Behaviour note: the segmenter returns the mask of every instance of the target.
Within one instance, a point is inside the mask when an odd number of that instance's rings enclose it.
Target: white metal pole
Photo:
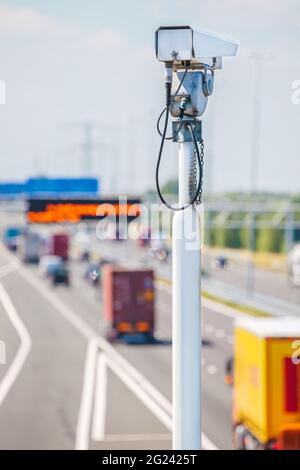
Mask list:
[[[173,342],[173,450],[201,449],[201,415],[200,411],[201,373],[200,287],[200,223],[198,215],[194,207],[190,207],[182,211],[175,212],[173,219]],[[179,143],[179,205],[185,204],[190,200],[189,189],[189,178],[191,174],[190,170],[193,159],[193,144],[189,142]]]

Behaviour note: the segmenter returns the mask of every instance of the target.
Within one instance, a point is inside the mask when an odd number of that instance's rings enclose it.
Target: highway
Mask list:
[[[297,121],[300,102],[300,81],[297,77],[300,1],[286,2],[250,2],[239,9],[238,2],[188,1],[114,2],[75,2],[25,1],[0,1],[1,66],[0,99],[2,114],[2,162],[0,184],[0,450],[70,450],[103,463],[139,465],[145,460],[126,456],[129,450],[153,450],[167,458],[165,450],[174,450],[171,460],[155,459],[146,463],[196,463],[186,455],[175,462],[176,450],[198,455],[198,451],[240,450],[300,450],[300,201]],[[212,25],[212,32],[206,31],[207,18]],[[190,26],[198,16],[199,25]]]
[[[0,367],[0,430],[2,438],[0,444],[1,449],[171,449],[171,344],[136,346],[115,343],[111,345],[105,340],[106,328],[101,309],[101,292],[83,281],[84,265],[75,260],[71,262],[71,287],[52,288],[46,280],[40,278],[36,267],[24,266],[11,254],[1,247],[0,254],[0,340],[6,343],[6,365]],[[223,381],[225,360],[231,355],[233,338],[233,311],[208,300],[203,300],[203,329],[202,396],[203,446],[209,449],[228,449],[232,447],[231,426],[231,390]],[[160,282],[157,286],[157,338],[169,340],[171,336],[171,307],[170,286]],[[124,243],[122,250],[127,250]]]
[[[263,269],[256,267],[254,271],[254,288],[257,293],[263,294],[282,300],[288,301],[300,305],[300,289],[291,285],[288,280],[286,274],[278,272]],[[238,263],[233,260],[230,268],[226,270],[222,270],[211,267],[211,256],[203,256],[203,265],[208,274],[212,276],[213,278],[238,287],[246,291],[246,286],[247,266],[246,262]],[[299,315],[300,313],[300,306],[299,308]]]
[[[102,254],[108,254],[112,259],[117,258],[128,264],[133,264],[148,265],[152,267],[162,276],[171,280],[171,262],[164,264],[153,260],[147,255],[147,251],[137,246],[137,243],[133,241],[128,241],[116,243],[109,241],[103,241],[95,240],[92,244],[93,250]],[[254,280],[255,292],[260,295],[264,295],[270,297],[276,301],[286,301],[295,306],[295,310],[299,309],[300,314],[300,289],[290,285],[286,274],[278,272],[274,272],[256,267],[254,271]],[[246,281],[247,266],[246,262],[238,262],[234,260],[230,260],[230,265],[228,269],[219,269],[213,266],[213,258],[205,249],[202,259],[202,268],[208,277],[214,280],[221,281],[224,286],[233,286],[241,291],[247,302]]]

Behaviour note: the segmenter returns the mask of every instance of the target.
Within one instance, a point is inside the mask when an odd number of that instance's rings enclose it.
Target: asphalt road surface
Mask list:
[[[105,339],[107,327],[102,316],[101,305],[101,292],[83,281],[84,264],[75,261],[71,262],[71,287],[52,288],[45,279],[41,279],[35,266],[23,266],[1,247],[0,256],[0,339],[6,345],[6,365],[0,365],[0,448],[5,449],[156,449],[171,448],[171,344],[136,346],[121,344],[110,345]],[[233,318],[217,304],[205,300],[203,311],[203,334],[204,340],[202,366],[202,416],[205,448],[231,449],[231,390],[223,381],[225,360],[231,355],[233,342],[232,329]],[[157,287],[157,337],[168,340],[171,336],[171,307],[170,287],[160,283]]]
[[[139,248],[136,241],[125,241],[119,242],[94,240],[91,244],[94,251],[102,254],[104,252],[108,254],[113,258],[117,258],[126,263],[134,264],[138,263],[151,265],[162,275],[168,278],[171,278],[171,262],[163,264],[152,259],[145,248]],[[288,301],[299,306],[299,315],[300,313],[300,288],[292,286],[289,282],[286,274],[272,271],[255,268],[254,273],[254,284],[255,292],[269,296],[276,299]],[[202,268],[211,278],[221,281],[225,284],[239,288],[245,293],[245,300],[248,294],[246,290],[247,264],[245,263],[232,260],[228,269],[219,269],[213,266],[213,258],[207,254],[202,255]]]

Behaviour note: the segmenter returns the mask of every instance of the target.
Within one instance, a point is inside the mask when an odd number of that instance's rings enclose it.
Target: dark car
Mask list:
[[[66,264],[59,264],[54,270],[52,274],[52,284],[55,286],[59,284],[64,284],[68,286],[70,285],[69,272],[69,270]]]
[[[85,250],[81,253],[80,257],[80,261],[85,262],[89,262],[90,260],[90,254],[89,250]]]
[[[10,227],[5,230],[3,238],[4,243],[7,249],[8,249],[13,252],[17,251],[19,239],[20,237],[23,233],[22,229],[19,227]]]
[[[229,259],[225,256],[223,255],[221,255],[217,257],[216,258],[214,261],[214,267],[221,269],[226,269],[228,268],[230,263]]]

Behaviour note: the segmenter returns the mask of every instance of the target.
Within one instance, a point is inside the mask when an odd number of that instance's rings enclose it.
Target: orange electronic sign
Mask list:
[[[106,200],[76,199],[31,199],[28,201],[27,214],[27,221],[30,223],[41,223],[45,224],[58,223],[77,223],[84,220],[100,220],[107,217],[114,218],[117,222],[120,217],[126,217],[130,221],[141,215],[140,199],[121,200],[117,199]]]

